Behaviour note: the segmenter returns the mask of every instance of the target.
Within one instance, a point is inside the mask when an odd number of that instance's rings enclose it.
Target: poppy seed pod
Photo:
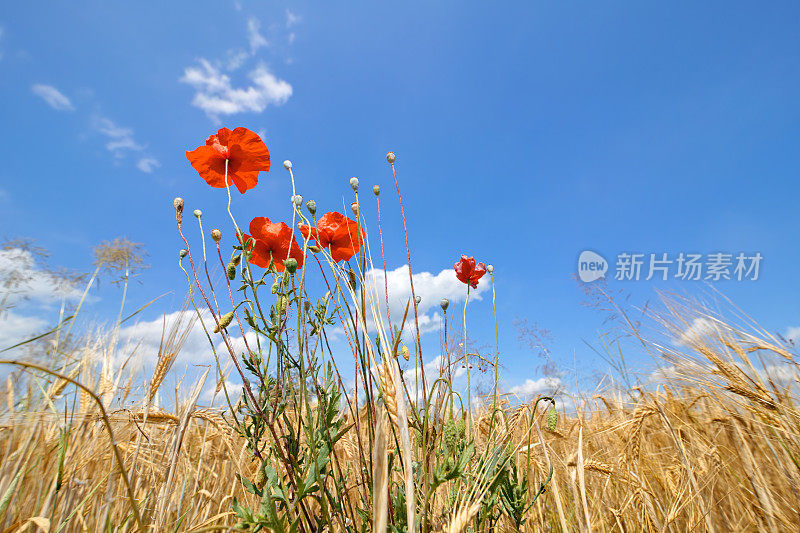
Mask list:
[[[391,164],[394,163],[395,159],[395,155],[394,152],[389,151],[386,155],[387,162]]]
[[[231,323],[234,316],[234,311],[231,311],[220,317],[219,322],[215,327],[213,331],[215,333],[219,333],[223,329],[227,327]]]
[[[379,196],[380,192],[380,188],[378,185],[374,185],[376,186],[373,186],[373,191],[376,197]]]
[[[307,209],[313,216],[316,212],[317,208],[316,202],[313,200],[308,200],[306,204]]]
[[[185,249],[181,249],[179,255],[181,259],[185,257],[188,253],[189,252]]]
[[[418,305],[420,304],[422,299],[421,296],[417,296],[416,295],[415,300],[416,305]]]
[[[443,311],[446,311],[449,305],[449,301],[447,298],[443,298],[440,303],[440,305]]]
[[[493,273],[493,265],[489,264],[486,268],[487,270],[490,274]]]
[[[300,207],[302,203],[302,196],[300,195],[295,195],[292,197],[292,201],[295,206]]]
[[[195,209],[193,213],[194,216],[199,219],[202,217],[202,211],[198,209]]]
[[[287,170],[291,170],[292,168],[292,162],[289,160],[285,160],[283,163],[284,168]]]
[[[212,238],[215,242],[220,242],[221,238],[221,231],[218,229],[212,229],[210,233],[210,234]]]
[[[352,204],[351,202],[351,209],[355,215],[357,218],[359,214],[359,205],[357,202],[353,202]]]
[[[176,216],[176,220],[178,224],[182,224],[182,218],[184,206],[184,201],[181,197],[176,197],[173,202],[174,207]]]
[[[294,258],[288,258],[284,261],[284,265],[286,269],[286,270],[289,274],[293,274],[296,272],[298,264],[296,259]]]
[[[359,182],[358,178],[354,177],[353,176],[350,180],[350,185],[352,189],[356,192],[358,191],[359,183]]]

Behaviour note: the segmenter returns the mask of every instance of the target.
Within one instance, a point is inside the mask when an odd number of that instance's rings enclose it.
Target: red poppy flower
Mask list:
[[[361,243],[364,237],[364,230],[359,228],[358,223],[337,212],[328,212],[317,221],[316,228],[303,224],[299,224],[300,231],[307,238],[314,239],[319,247],[329,247],[334,261],[348,260],[359,252]],[[360,230],[360,239],[358,236]]]
[[[252,188],[257,184],[259,171],[266,171],[270,170],[270,156],[267,147],[257,134],[243,127],[237,127],[232,131],[227,128],[220,129],[217,134],[213,134],[206,139],[206,144],[186,153],[187,159],[209,185],[216,188],[223,188],[233,183],[241,193]],[[227,184],[225,178],[226,174],[227,163]]]
[[[457,278],[464,283],[469,285],[473,288],[477,288],[479,279],[486,273],[486,266],[481,262],[476,264],[474,258],[475,257],[468,257],[462,254],[459,262],[456,262],[454,266]]]
[[[246,244],[249,240],[248,250],[251,254],[249,260],[250,263],[263,268],[267,268],[270,260],[270,253],[265,244],[249,234],[243,234],[240,240],[242,245]]]
[[[277,271],[281,272],[285,269],[284,262],[289,256],[297,261],[297,268],[303,268],[303,253],[293,236],[291,228],[283,222],[273,224],[267,217],[256,217],[250,223],[249,230],[255,240],[255,244],[252,248],[250,262],[262,268],[268,268],[271,259],[274,263]],[[244,243],[251,235],[244,234]]]

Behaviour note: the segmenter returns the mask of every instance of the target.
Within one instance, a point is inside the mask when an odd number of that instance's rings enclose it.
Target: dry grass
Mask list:
[[[789,531],[800,521],[797,504],[800,485],[798,417],[792,386],[781,388],[749,362],[749,357],[766,352],[779,355],[784,362],[783,377],[799,382],[792,354],[769,338],[754,339],[726,326],[710,332],[683,351],[664,350],[665,357],[673,363],[673,382],[649,391],[630,391],[636,401],[601,395],[560,420],[556,431],[539,431],[547,424],[542,410],[529,423],[530,406],[507,407],[499,438],[516,449],[512,456],[519,469],[530,468],[531,492],[546,476],[551,461],[555,470],[547,491],[531,506],[523,531]],[[56,407],[63,395],[76,394],[68,382],[28,372],[27,389],[8,381],[0,437],[0,519],[4,531],[101,531],[107,523],[119,530],[135,530],[131,506],[98,406],[82,402],[78,411],[67,415]],[[219,412],[195,407],[199,382],[174,411],[132,405],[105,405],[143,521],[156,531],[189,531],[237,523],[230,506],[233,498],[256,505],[254,496],[245,492],[236,474],[253,478],[255,467],[238,436]],[[461,532],[478,516],[480,495],[449,502],[447,483],[430,498],[432,526]],[[387,472],[385,449],[392,453],[396,442],[386,431],[396,424],[389,412],[379,416],[374,447],[375,501],[385,502],[390,486],[404,480],[404,472],[396,466]],[[364,454],[353,426],[335,448],[354,502],[363,498],[359,469]],[[99,393],[102,370],[88,371],[92,361],[86,357],[66,372],[73,380],[78,374]],[[476,419],[478,451],[487,446],[488,411]],[[508,518],[502,515],[490,528],[503,531],[514,530]],[[375,508],[369,516],[379,524],[387,516]],[[363,425],[362,443],[369,439]]]

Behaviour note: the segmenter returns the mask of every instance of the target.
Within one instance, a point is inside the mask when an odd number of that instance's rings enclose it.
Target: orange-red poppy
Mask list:
[[[348,260],[359,252],[361,244],[365,235],[363,229],[359,228],[358,223],[337,212],[327,212],[317,222],[316,228],[303,224],[299,224],[300,231],[307,238],[314,239],[319,247],[330,247],[331,255],[334,261]]]
[[[249,230],[256,244],[250,249],[252,254],[250,258],[250,262],[262,268],[268,268],[271,259],[277,271],[281,272],[285,269],[284,262],[289,256],[297,261],[297,268],[303,268],[303,253],[293,235],[290,227],[282,222],[273,224],[267,217],[256,217],[250,222]],[[251,236],[243,234],[243,238],[245,243]]]
[[[468,257],[462,254],[460,261],[456,262],[454,266],[457,278],[464,283],[469,285],[473,288],[477,288],[479,279],[486,273],[486,266],[481,262],[476,264],[474,257]]]
[[[270,157],[268,149],[260,137],[255,133],[243,127],[238,127],[231,131],[227,128],[220,129],[217,134],[209,136],[205,144],[192,151],[186,151],[187,159],[199,174],[211,186],[217,188],[224,188],[228,185],[234,184],[241,194],[257,185],[259,171],[266,171],[270,170]],[[227,165],[227,184],[225,178],[226,174]]]

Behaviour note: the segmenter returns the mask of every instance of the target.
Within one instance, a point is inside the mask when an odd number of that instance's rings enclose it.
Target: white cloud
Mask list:
[[[199,66],[187,67],[180,81],[191,85],[196,91],[191,104],[206,112],[209,117],[216,120],[219,115],[229,115],[245,112],[261,112],[269,105],[280,105],[286,102],[292,94],[292,86],[287,82],[276,77],[263,63],[250,72],[248,76],[253,84],[245,88],[233,87],[230,77],[222,73],[220,69],[204,58],[199,58]]]
[[[789,327],[784,335],[784,338],[796,344],[800,344],[800,326],[796,326],[794,327]]]
[[[452,269],[445,269],[435,275],[429,272],[420,272],[413,275],[415,295],[422,298],[417,308],[421,335],[430,331],[437,331],[442,325],[443,316],[439,313],[441,300],[446,297],[452,305],[464,302],[466,295],[466,286],[457,279]],[[388,285],[389,309],[393,324],[400,325],[407,303],[411,301],[405,330],[408,334],[413,328],[414,313],[408,265],[404,265],[386,273],[386,280],[382,269],[369,269],[365,275],[365,282],[371,301],[375,302],[381,313],[386,314],[386,294],[385,281]],[[470,289],[470,301],[477,301],[482,299],[481,293],[487,289],[489,285],[483,281],[476,289]],[[374,331],[374,321],[368,320],[368,326]]]
[[[55,274],[39,267],[34,256],[30,251],[19,248],[12,248],[5,250],[0,250],[0,280],[5,284],[1,287],[0,300],[4,307],[15,306],[26,298],[37,305],[46,307],[56,302],[60,302],[62,298],[73,299],[79,298],[82,292],[75,284],[59,277]]]
[[[37,96],[41,98],[53,109],[61,111],[68,111],[75,110],[70,100],[56,88],[52,86],[43,84],[33,84],[30,90]]]
[[[0,313],[0,351],[40,334],[48,323],[42,318],[34,316],[25,316],[9,311]]]
[[[160,162],[156,159],[151,157],[142,157],[136,164],[137,168],[143,172],[147,173],[151,173],[157,168],[161,166]]]
[[[0,349],[4,349],[43,332],[45,326],[57,324],[57,312],[53,305],[60,303],[63,298],[74,301],[80,297],[82,290],[73,282],[69,282],[39,267],[34,256],[30,251],[19,248],[0,250],[0,314]],[[24,308],[24,312],[17,311]],[[53,319],[48,320],[45,315]]]
[[[302,20],[300,16],[294,13],[288,9],[286,9],[286,27],[289,28],[297,24]]]
[[[226,62],[225,62],[227,70],[232,71],[238,70],[246,61],[250,56],[246,51],[240,49],[236,50],[229,50],[227,53],[228,56]]]
[[[111,120],[105,117],[99,116],[93,117],[93,125],[96,130],[107,138],[106,148],[117,158],[121,158],[125,156],[126,151],[140,151],[145,148],[134,139],[134,134],[132,129],[118,126]]]
[[[247,32],[251,53],[254,56],[259,48],[268,46],[269,44],[265,37],[259,32],[260,28],[260,22],[255,17],[250,17],[247,21]]]
[[[515,386],[510,389],[511,393],[520,397],[528,399],[540,394],[546,394],[551,395],[557,392],[563,384],[559,378],[551,377],[543,377],[536,380],[528,379],[521,385]]]
[[[691,347],[711,335],[719,329],[720,324],[706,317],[700,317],[693,320],[692,325],[679,334],[675,340],[675,344]]]

